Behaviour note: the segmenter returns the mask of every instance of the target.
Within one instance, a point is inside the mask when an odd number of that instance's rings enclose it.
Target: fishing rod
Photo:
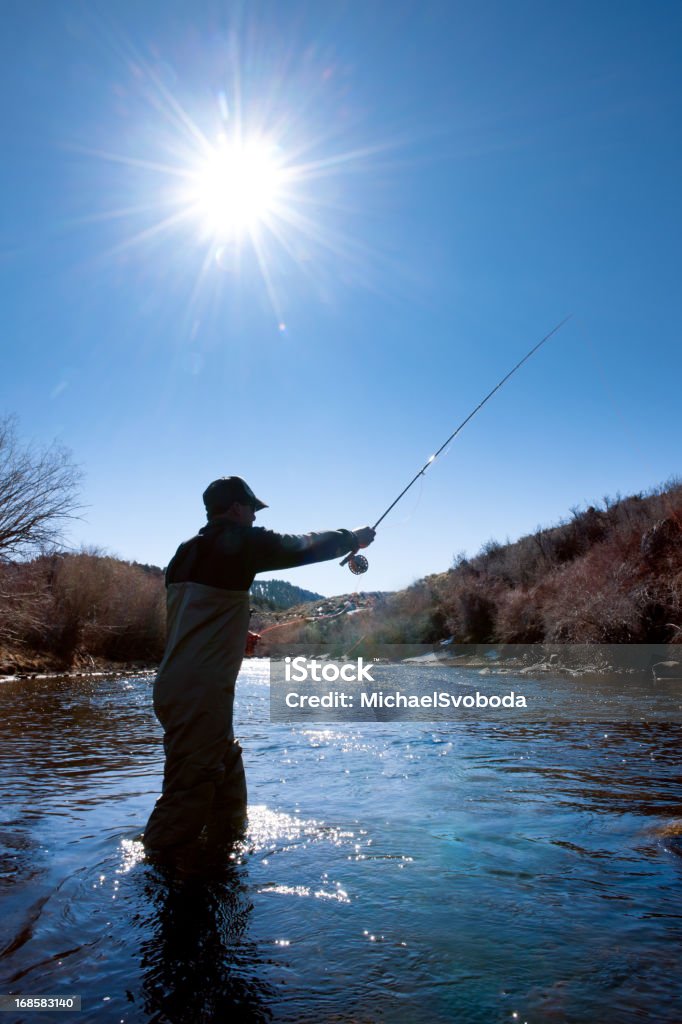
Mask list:
[[[372,527],[374,531],[410,489],[465,426],[482,408],[505,383],[554,335],[565,325],[572,315],[571,313],[562,320],[531,349],[494,387],[454,430],[438,450],[434,453],[383,513]],[[339,564],[342,566],[348,564],[350,571],[357,575],[365,573],[369,567],[368,560],[362,555],[357,554],[357,549],[345,557]]]

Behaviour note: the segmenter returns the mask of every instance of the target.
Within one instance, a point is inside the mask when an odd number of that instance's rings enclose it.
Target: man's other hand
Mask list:
[[[251,657],[255,656],[256,647],[261,638],[261,635],[251,631],[248,631],[246,639],[245,650],[245,657]]]

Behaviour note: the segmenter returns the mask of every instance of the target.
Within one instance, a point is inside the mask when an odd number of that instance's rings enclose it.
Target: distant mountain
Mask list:
[[[285,581],[277,580],[270,580],[266,581],[256,580],[252,585],[250,591],[251,598],[256,605],[264,609],[275,610],[285,609],[308,602],[324,600],[323,595],[300,588]]]

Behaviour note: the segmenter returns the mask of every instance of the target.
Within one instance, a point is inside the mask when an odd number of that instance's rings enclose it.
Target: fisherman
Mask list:
[[[149,853],[171,859],[193,843],[207,826],[209,838],[226,837],[244,821],[247,791],[240,744],[234,739],[233,712],[235,684],[245,650],[249,620],[249,589],[256,573],[290,568],[335,558],[370,545],[376,533],[371,527],[298,535],[279,534],[253,525],[256,513],[266,507],[241,477],[233,476],[214,480],[202,494],[208,521],[198,534],[180,545],[166,570],[168,629],[166,650],[154,684],[154,710],[164,729],[165,764],[162,794],[155,805],[144,832],[144,844]]]

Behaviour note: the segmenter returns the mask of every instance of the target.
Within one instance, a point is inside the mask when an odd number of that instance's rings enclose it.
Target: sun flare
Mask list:
[[[136,52],[130,66],[130,96],[140,96],[140,110],[132,105],[135,126],[146,125],[147,103],[155,115],[149,133],[133,132],[124,150],[78,147],[82,152],[126,171],[108,179],[102,193],[121,194],[125,199],[92,215],[92,220],[121,221],[126,227],[107,255],[125,260],[136,247],[161,253],[165,261],[172,250],[172,266],[184,263],[193,276],[191,297],[194,324],[201,324],[200,307],[207,316],[222,293],[260,279],[281,335],[286,333],[285,301],[291,290],[301,285],[324,293],[340,275],[366,285],[378,260],[359,234],[365,224],[353,196],[358,180],[365,191],[374,159],[397,143],[351,144],[352,136],[343,118],[328,118],[328,104],[340,102],[333,77],[321,66],[318,80],[325,84],[320,110],[304,102],[310,84],[307,70],[304,84],[274,69],[270,77],[245,75],[236,52],[230,94],[218,88],[212,104],[193,112],[167,80],[168,66],[147,63]],[[185,243],[169,251],[165,244],[171,238]]]
[[[284,180],[284,173],[274,145],[260,139],[232,141],[222,138],[206,157],[194,173],[189,197],[204,229],[208,234],[217,237],[232,236],[254,231],[274,213]]]

